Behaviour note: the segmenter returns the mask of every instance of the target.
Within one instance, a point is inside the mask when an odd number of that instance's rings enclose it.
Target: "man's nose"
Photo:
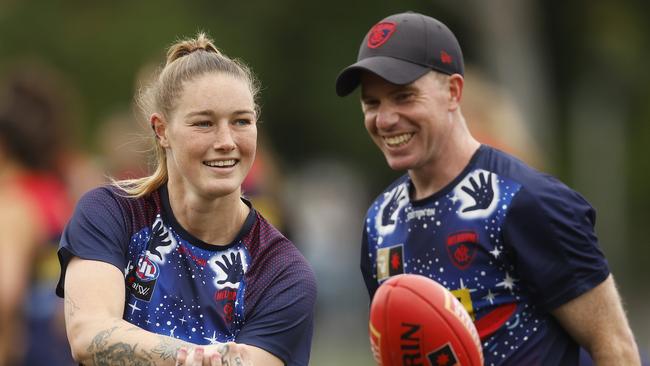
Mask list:
[[[388,129],[395,125],[399,119],[399,116],[396,111],[392,106],[386,105],[382,105],[378,107],[376,118],[377,127],[381,129]]]

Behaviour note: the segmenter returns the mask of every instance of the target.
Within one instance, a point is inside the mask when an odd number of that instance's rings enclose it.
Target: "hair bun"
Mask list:
[[[212,52],[221,55],[221,53],[210,38],[207,37],[205,33],[199,32],[195,38],[180,40],[170,47],[167,53],[167,59],[166,63],[167,65],[178,59],[188,55],[196,51],[201,51]]]

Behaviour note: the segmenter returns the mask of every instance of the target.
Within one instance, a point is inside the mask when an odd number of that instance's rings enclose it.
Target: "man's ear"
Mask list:
[[[460,106],[460,102],[462,98],[463,89],[464,85],[464,81],[463,77],[459,74],[454,74],[449,77],[450,106],[450,111],[455,111]]]
[[[167,123],[162,115],[157,113],[153,113],[150,118],[150,124],[156,135],[156,138],[160,141],[160,145],[164,148],[169,147],[169,142],[166,135],[167,129]]]

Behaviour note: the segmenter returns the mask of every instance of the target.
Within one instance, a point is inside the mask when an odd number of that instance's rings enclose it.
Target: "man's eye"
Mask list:
[[[399,101],[405,101],[410,99],[413,95],[413,93],[399,93],[401,94],[397,94],[396,99]]]
[[[251,124],[253,122],[249,119],[238,119],[233,122],[237,125],[238,125],[242,126]]]
[[[378,106],[379,102],[374,100],[367,100],[362,102],[363,108],[368,109],[374,108]]]
[[[194,122],[193,125],[199,127],[207,127],[211,126],[211,122],[209,121],[197,121],[199,122]]]

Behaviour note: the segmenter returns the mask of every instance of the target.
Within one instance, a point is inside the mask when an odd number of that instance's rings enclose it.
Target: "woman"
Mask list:
[[[256,149],[258,108],[255,99],[258,88],[248,67],[220,53],[206,36],[200,33],[195,39],[178,42],[169,49],[166,64],[157,79],[142,95],[142,104],[155,134],[156,168],[151,176],[133,180],[117,181],[111,186],[92,190],[81,199],[64,233],[59,252],[63,272],[56,292],[65,298],[66,326],[74,358],[83,364],[204,365],[308,365],[316,287],[313,271],[298,250],[260,215],[242,195],[240,186],[252,165]]]

